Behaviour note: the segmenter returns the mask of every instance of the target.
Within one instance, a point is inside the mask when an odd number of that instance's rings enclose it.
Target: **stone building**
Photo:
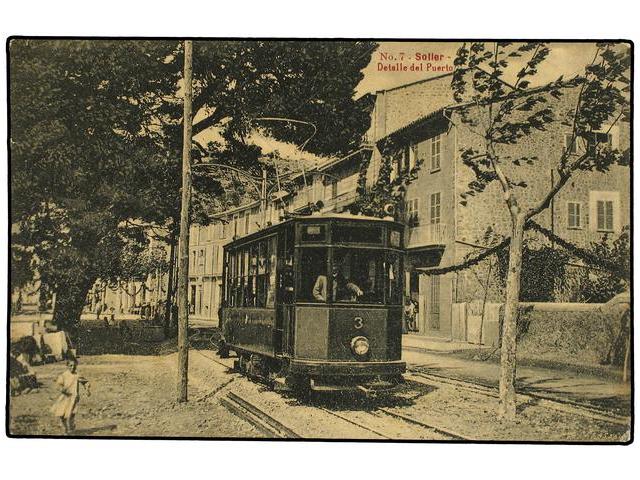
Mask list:
[[[383,158],[390,158],[395,172],[410,170],[419,159],[423,162],[416,180],[409,184],[406,191],[403,216],[406,222],[407,269],[406,292],[418,302],[418,325],[420,334],[454,340],[470,340],[468,319],[480,303],[501,301],[494,295],[485,295],[486,286],[472,272],[464,271],[431,276],[418,274],[422,268],[451,266],[462,262],[469,253],[478,252],[487,247],[483,240],[489,226],[496,235],[509,236],[510,219],[500,185],[496,181],[483,192],[461,201],[469,183],[475,178],[473,171],[462,163],[461,153],[464,149],[477,146],[479,139],[461,120],[454,105],[450,87],[451,75],[447,74],[378,93],[369,136],[376,146],[368,181],[373,181]],[[553,200],[550,207],[534,219],[557,235],[583,247],[607,234],[619,234],[622,227],[630,223],[630,175],[628,166],[613,166],[608,173],[592,172],[578,172]],[[553,162],[567,148],[572,148],[578,155],[583,145],[566,145],[572,130],[555,122],[545,131],[534,131],[507,152],[513,157],[524,155],[539,157],[532,166],[524,165],[513,171],[517,180],[526,180],[528,184],[524,208],[540,201],[558,178]],[[629,124],[620,124],[610,129],[604,140],[622,150],[629,148]],[[570,92],[561,98],[560,111],[570,110],[577,98]],[[497,310],[493,309],[493,323],[497,323]]]
[[[355,200],[360,167],[363,161],[368,161],[367,185],[374,184],[383,159],[392,160],[393,174],[412,169],[420,159],[422,165],[415,180],[407,186],[401,219],[407,224],[405,240],[407,250],[404,294],[418,301],[418,334],[437,338],[470,341],[486,341],[486,337],[497,338],[498,293],[484,294],[487,287],[479,276],[468,271],[432,276],[419,274],[421,269],[459,264],[468,254],[486,249],[483,239],[489,227],[498,235],[508,235],[510,221],[499,185],[494,183],[482,193],[468,199],[465,205],[460,202],[474,173],[461,161],[461,151],[477,144],[477,139],[461,122],[456,113],[450,85],[451,73],[440,76],[377,92],[370,127],[360,149],[344,157],[330,160],[296,176],[296,191],[269,197],[264,207],[259,200],[219,214],[216,228],[219,234],[201,233],[215,227],[195,227],[200,233],[192,233],[190,290],[195,312],[191,319],[206,320],[216,325],[220,294],[221,256],[206,249],[253,232],[265,225],[277,223],[290,213],[331,212],[347,211]],[[549,208],[535,218],[539,223],[564,239],[585,246],[607,234],[618,234],[630,221],[630,176],[628,167],[616,166],[606,173],[579,172],[557,195]],[[555,182],[552,159],[565,149],[568,131],[558,123],[544,132],[535,132],[519,143],[513,153],[542,158],[533,166],[519,170],[527,180],[532,202]],[[615,148],[626,149],[629,145],[629,126],[624,124],[612,128],[606,139]],[[478,317],[479,303],[487,303],[488,320],[479,332],[471,320]],[[568,95],[563,99],[568,109],[575,101],[575,96]],[[206,278],[211,278],[212,285],[209,291]],[[580,145],[574,145],[575,153],[579,153]]]

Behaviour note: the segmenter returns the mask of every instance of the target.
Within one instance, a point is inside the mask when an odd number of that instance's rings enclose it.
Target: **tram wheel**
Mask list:
[[[247,370],[247,360],[246,356],[239,353],[237,359],[234,363],[234,367],[237,371],[241,373],[246,374]]]

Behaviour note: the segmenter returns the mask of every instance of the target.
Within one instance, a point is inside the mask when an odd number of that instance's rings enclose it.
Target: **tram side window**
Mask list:
[[[266,292],[265,305],[268,308],[273,308],[275,304],[276,276],[276,267],[277,263],[276,252],[276,237],[272,237],[266,241],[266,254],[267,262],[265,270],[265,281],[266,283],[265,288]]]
[[[277,282],[277,291],[278,301],[287,304],[294,303],[294,279],[295,277],[293,268],[295,248],[294,247],[294,233],[293,226],[289,226],[284,231],[282,235],[278,238],[277,249],[278,271]],[[275,278],[275,271],[271,277]],[[276,267],[274,262],[274,271]]]
[[[245,306],[244,297],[245,285],[247,284],[248,274],[248,253],[245,249],[239,250],[238,257],[239,269],[235,284],[236,286],[235,290],[236,302],[236,306]]]
[[[233,259],[234,255],[230,252],[228,250],[225,254],[225,260],[226,272],[224,280],[225,284],[224,295],[224,299],[227,306],[233,306],[232,297],[233,299],[232,290],[233,268]]]
[[[256,286],[258,262],[258,245],[252,245],[246,248],[246,252],[248,256],[247,271],[244,294],[244,306],[249,307],[256,307]]]
[[[326,302],[328,286],[327,281],[327,248],[303,248],[300,255],[299,276],[298,300],[308,302]]]
[[[233,307],[238,306],[238,296],[237,292],[239,279],[239,253],[236,251],[234,251],[229,253],[229,266],[227,280],[227,297],[229,305]]]
[[[263,308],[266,307],[273,307],[274,303],[274,293],[275,279],[272,280],[272,265],[274,265],[275,258],[274,256],[275,238],[263,240],[257,244],[256,285],[255,306]]]

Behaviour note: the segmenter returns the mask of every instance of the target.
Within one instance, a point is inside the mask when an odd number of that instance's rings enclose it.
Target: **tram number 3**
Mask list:
[[[362,317],[355,317],[354,320],[354,328],[359,329],[361,329],[363,326],[363,321]]]

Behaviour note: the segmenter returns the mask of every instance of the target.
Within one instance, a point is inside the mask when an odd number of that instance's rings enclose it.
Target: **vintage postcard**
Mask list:
[[[7,40],[10,180],[10,291],[7,435],[15,437],[71,437],[589,443],[632,443],[631,172],[632,43],[623,41],[402,41],[297,39],[65,38],[13,37]]]

